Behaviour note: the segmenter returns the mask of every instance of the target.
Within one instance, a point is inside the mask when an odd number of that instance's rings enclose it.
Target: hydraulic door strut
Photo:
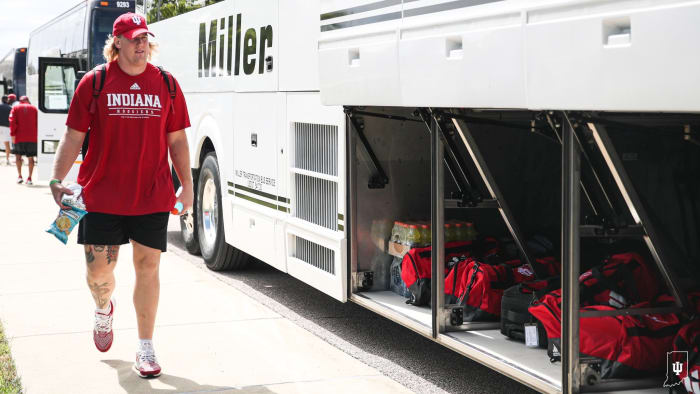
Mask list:
[[[368,188],[373,189],[380,189],[385,187],[389,183],[389,179],[382,167],[379,161],[371,147],[364,133],[364,125],[359,122],[355,112],[356,110],[351,107],[345,107],[344,111],[350,124],[353,126],[364,149],[369,159],[371,176],[369,177]]]
[[[469,207],[482,208],[486,207],[484,203],[488,203],[488,207],[497,208],[523,258],[524,262],[531,267],[537,278],[544,278],[548,276],[537,265],[533,264],[533,260],[518,226],[484,158],[479,149],[477,144],[464,119],[451,113],[428,109],[427,112],[439,126],[445,140],[450,141],[446,146],[446,151],[450,150],[459,158],[456,148],[458,136],[466,148],[489,194],[488,199],[480,199],[481,203],[469,206]],[[455,132],[451,133],[444,132],[448,126],[444,119],[449,119]],[[466,169],[461,159],[457,162],[461,165],[462,173],[466,173]],[[445,208],[450,207],[446,203]]]

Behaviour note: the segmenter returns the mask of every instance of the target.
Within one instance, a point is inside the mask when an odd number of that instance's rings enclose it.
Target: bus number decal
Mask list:
[[[129,8],[129,2],[127,1],[117,1],[116,4],[117,7],[120,8]]]

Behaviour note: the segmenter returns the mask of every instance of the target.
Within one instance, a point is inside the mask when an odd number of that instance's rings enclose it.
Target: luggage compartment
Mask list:
[[[356,301],[381,313],[390,313],[394,319],[423,335],[430,336],[432,331],[430,307],[414,307],[405,303],[405,298],[389,290],[390,268],[393,258],[387,251],[389,238],[395,218],[430,219],[430,164],[429,133],[421,122],[402,122],[374,117],[355,117],[364,132],[370,146],[389,179],[389,183],[382,188],[369,188],[370,181],[374,175],[370,156],[358,139],[356,131],[349,132],[349,187],[356,187],[350,193],[350,205],[356,209],[349,229],[355,229],[349,237],[353,239],[351,256],[352,274],[354,278],[358,272],[373,272],[373,282],[371,286],[354,294]],[[391,113],[411,117],[411,111],[397,108],[387,109],[376,108],[379,113]],[[353,122],[347,122],[351,129]]]
[[[480,238],[470,241],[474,249],[489,236],[500,242],[499,258],[506,260],[551,256],[562,260],[563,204],[562,184],[568,179],[563,169],[562,139],[564,127],[556,114],[526,111],[476,111],[472,110],[381,107],[347,107],[348,120],[349,259],[350,292],[349,299],[541,392],[561,392],[565,385],[562,379],[562,361],[551,362],[546,349],[526,346],[523,342],[503,336],[497,318],[480,321],[454,321],[455,306],[444,296],[446,284],[436,286],[429,305],[409,305],[411,289],[400,286],[398,267],[407,268],[401,256],[411,248],[396,242],[395,222],[434,226],[436,214],[443,216],[438,223],[472,223]],[[605,122],[597,118],[590,124],[604,129],[633,190],[618,190],[620,174],[606,168],[609,157],[597,148],[593,134],[583,123],[588,114],[570,114],[576,120],[585,156],[581,158],[582,178],[578,215],[580,224],[579,273],[584,273],[612,254],[633,251],[641,254],[658,283],[659,293],[674,294],[664,279],[670,274],[684,291],[697,286],[700,191],[696,180],[700,178],[700,147],[687,133],[700,123],[698,116],[623,114],[604,114]],[[610,391],[663,392],[663,371],[657,376],[607,380],[580,387],[582,391]],[[613,208],[618,233],[597,234],[606,211],[597,205],[608,198]],[[484,199],[475,207],[468,207],[464,186],[454,166],[455,160],[460,162],[473,190]],[[456,156],[448,166],[431,147],[431,137],[441,129],[452,142],[443,144],[444,157]],[[635,226],[636,216],[644,216],[647,234],[653,224],[654,236],[642,236]],[[442,195],[434,193],[437,161],[443,168]],[[639,213],[627,210],[632,191],[639,197]],[[584,186],[593,179],[609,194],[605,195]],[[535,236],[548,240],[550,245],[536,252]],[[657,254],[665,261],[673,276],[655,262]],[[449,266],[431,262],[433,274]],[[585,374],[590,358],[580,356]],[[461,240],[450,239],[445,231],[442,242]],[[431,280],[431,288],[444,279]],[[451,255],[449,244],[442,255]],[[433,242],[438,231],[431,231]],[[460,138],[466,129],[468,138]]]

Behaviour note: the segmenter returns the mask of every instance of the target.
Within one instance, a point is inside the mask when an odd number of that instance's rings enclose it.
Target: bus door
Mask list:
[[[38,159],[38,179],[45,180],[50,179],[55,155],[59,142],[66,130],[66,122],[69,106],[73,97],[79,68],[79,60],[74,58],[61,58],[39,57],[38,128],[37,147]],[[82,157],[78,157],[65,179],[74,182],[77,178],[79,166],[82,161]]]

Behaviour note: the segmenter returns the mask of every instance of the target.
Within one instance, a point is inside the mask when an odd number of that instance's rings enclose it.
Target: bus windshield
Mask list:
[[[13,89],[18,98],[21,96],[26,95],[26,50],[27,49],[23,48],[16,51],[15,56],[13,68]]]
[[[103,55],[103,48],[108,37],[112,32],[114,20],[120,15],[126,11],[124,10],[106,9],[98,9],[93,9],[93,15],[91,21],[91,26],[89,39],[90,57],[90,69],[105,62]]]

